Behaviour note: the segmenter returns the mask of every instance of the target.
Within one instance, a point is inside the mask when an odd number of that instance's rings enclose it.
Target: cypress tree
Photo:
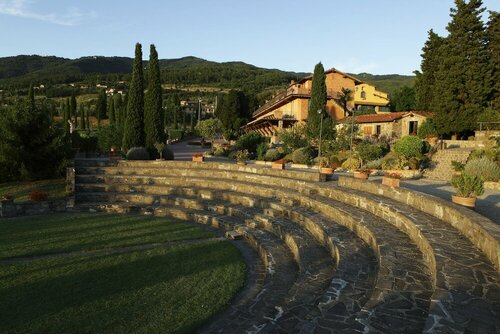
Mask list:
[[[451,21],[447,27],[449,34],[439,51],[440,63],[437,70],[431,107],[435,114],[434,120],[440,133],[462,133],[475,128],[477,117],[484,111],[491,88],[485,27],[481,20],[481,14],[484,10],[481,0],[471,0],[466,3],[464,0],[455,0],[456,8],[451,9]]]
[[[133,67],[132,77],[129,94],[128,95],[127,112],[124,129],[123,146],[124,150],[126,151],[132,147],[139,146],[144,146],[144,92],[141,45],[137,42],[135,49],[135,57]]]
[[[79,108],[79,114],[80,118],[79,129],[81,130],[85,130],[86,128],[86,123],[85,112],[83,103],[80,103]]]
[[[145,147],[151,152],[156,152],[154,144],[164,142],[164,132],[162,120],[162,93],[160,73],[160,69],[158,59],[158,55],[153,43],[150,47],[150,56],[148,64],[148,82],[147,91],[145,96],[144,119]]]
[[[96,112],[98,127],[100,126],[100,121],[105,117],[107,110],[107,97],[105,91],[106,90],[100,90],[96,106]]]
[[[111,97],[108,102],[108,116],[110,125],[115,125],[116,116],[114,100],[113,101],[113,97]]]
[[[75,126],[76,127],[78,122],[77,119],[77,105],[76,98],[74,93],[73,91],[71,96],[70,103],[70,113],[72,120],[74,116],[74,120]]]
[[[70,127],[69,122],[71,121],[70,114],[70,107],[69,100],[68,98],[65,105],[64,118],[64,125],[65,133],[69,133],[70,131]]]
[[[86,123],[86,125],[87,129],[91,129],[90,114],[89,115],[90,111],[88,105],[85,111]]]
[[[182,111],[182,128],[183,132],[186,132],[186,111],[184,111],[186,110]]]
[[[416,108],[420,110],[430,110],[433,99],[435,76],[440,61],[439,54],[439,49],[443,43],[444,39],[438,35],[431,29],[428,33],[428,39],[422,49],[423,53],[422,52],[421,72],[416,71],[415,90]]]
[[[489,98],[490,104],[490,109],[498,111],[500,110],[500,42],[500,13],[495,11],[490,11],[489,21],[488,23],[487,30],[488,46],[492,84],[492,88],[491,97]]]

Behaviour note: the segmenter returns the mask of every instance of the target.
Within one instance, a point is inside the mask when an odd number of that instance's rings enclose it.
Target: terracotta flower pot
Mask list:
[[[472,208],[474,208],[476,203],[476,197],[463,197],[455,195],[452,195],[452,202],[460,205]]]
[[[285,169],[285,167],[284,163],[274,163],[274,161],[271,165],[272,169],[276,169],[281,170]]]
[[[426,140],[430,145],[434,145],[437,144],[438,138],[439,137],[427,137]]]
[[[237,164],[240,165],[246,165],[246,161],[237,161]]]
[[[367,172],[363,172],[358,171],[354,172],[354,178],[361,179],[365,179],[365,180],[369,178],[369,173]]]
[[[323,174],[325,174],[330,175],[334,173],[334,169],[330,167],[321,167],[320,169],[320,173]]]
[[[382,179],[382,184],[387,186],[394,187],[399,187],[400,185],[400,179],[387,177],[384,176]]]
[[[192,161],[195,162],[203,162],[204,160],[204,156],[192,156]]]

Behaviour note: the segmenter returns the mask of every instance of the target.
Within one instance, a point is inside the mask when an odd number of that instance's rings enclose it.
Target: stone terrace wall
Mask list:
[[[27,216],[52,213],[62,212],[66,211],[66,200],[58,200],[56,201],[48,201],[32,203],[15,203],[8,201],[0,202],[0,218],[7,217]]]
[[[418,192],[409,190],[402,188],[393,188],[378,183],[359,180],[349,177],[339,176],[339,186],[367,192],[387,197],[406,204],[431,215],[450,224],[464,235],[478,248],[482,251],[495,266],[498,272],[500,272],[500,227],[487,218],[472,211],[436,197]]]

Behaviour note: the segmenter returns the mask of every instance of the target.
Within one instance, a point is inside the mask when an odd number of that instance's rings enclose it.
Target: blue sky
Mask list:
[[[453,6],[453,0],[360,0],[356,1],[324,0],[211,0],[144,0],[140,1],[114,0],[0,0],[0,57],[22,54],[54,55],[70,58],[92,55],[117,56],[133,56],[135,42],[141,42],[146,55],[150,42],[155,44],[161,58],[176,58],[191,55],[214,61],[242,61],[262,67],[294,71],[311,72],[315,64],[321,60],[326,68],[334,67],[351,73],[368,72],[376,74],[410,74],[419,67],[421,49],[427,37],[427,31],[432,28],[441,35],[447,34],[445,28],[450,19],[449,8]],[[488,10],[500,10],[500,0],[482,0]]]

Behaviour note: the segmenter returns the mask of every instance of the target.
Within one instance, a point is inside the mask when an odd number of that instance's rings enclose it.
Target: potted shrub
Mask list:
[[[238,164],[242,165],[246,165],[246,161],[247,161],[249,157],[249,153],[247,149],[243,149],[245,150],[241,150],[237,151],[235,156]]]
[[[166,144],[164,143],[160,143],[158,142],[154,144],[155,149],[157,150],[159,155],[159,159],[155,159],[158,161],[163,160],[163,153],[166,147]]]
[[[203,153],[196,153],[192,155],[192,161],[195,162],[202,162],[204,161],[204,157]]]
[[[273,161],[271,165],[272,169],[277,169],[281,170],[285,169],[285,163],[284,159],[278,159],[280,160]]]
[[[329,157],[321,157],[320,162],[319,160],[320,168],[320,173],[329,175],[333,174],[335,169]]]
[[[371,172],[371,170],[369,169],[362,168],[360,169],[355,170],[354,174],[354,178],[360,179],[364,179],[364,180],[368,179]]]
[[[452,184],[456,190],[456,194],[452,196],[452,202],[461,205],[468,207],[474,208],[475,206],[477,196],[481,196],[484,192],[484,181],[480,177],[464,174],[452,177]]]
[[[400,180],[402,177],[403,176],[399,173],[392,172],[392,173],[385,173],[382,179],[382,184],[392,187],[399,187],[400,185]]]

